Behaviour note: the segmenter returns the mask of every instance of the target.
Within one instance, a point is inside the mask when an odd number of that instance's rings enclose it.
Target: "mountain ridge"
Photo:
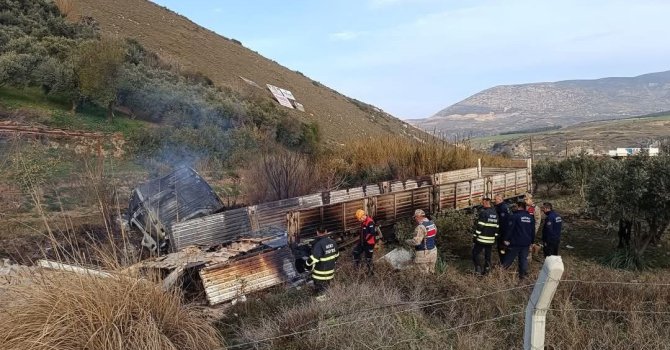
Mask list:
[[[429,132],[433,130],[448,137],[461,136],[483,136],[526,129],[572,125],[587,121],[617,119],[670,110],[670,70],[656,73],[649,73],[633,77],[608,77],[596,79],[583,79],[495,86],[484,90],[442,110],[429,118],[407,121]]]

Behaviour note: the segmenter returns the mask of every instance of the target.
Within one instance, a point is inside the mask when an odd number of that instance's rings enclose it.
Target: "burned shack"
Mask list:
[[[143,235],[142,244],[152,251],[160,250],[165,251],[169,250],[172,226],[177,223],[212,214],[221,211],[224,206],[222,202],[206,181],[193,169],[189,167],[180,167],[168,175],[160,178],[149,181],[136,187],[132,192],[128,212],[128,221],[130,226],[139,230]]]

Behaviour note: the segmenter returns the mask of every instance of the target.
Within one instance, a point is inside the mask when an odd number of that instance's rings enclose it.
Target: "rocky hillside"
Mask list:
[[[297,101],[304,105],[305,112],[290,110],[290,114],[307,122],[316,121],[319,125],[325,140],[341,143],[373,136],[399,134],[409,136],[423,134],[419,130],[397,119],[375,107],[345,96],[305,76],[298,71],[293,71],[245,47],[237,40],[221,36],[196,24],[184,17],[146,0],[117,0],[113,1],[91,0],[72,0],[71,17],[91,16],[99,24],[103,34],[133,38],[149,49],[159,54],[161,58],[188,70],[201,73],[212,79],[217,86],[228,88],[245,96],[274,100],[266,84],[274,85],[291,91]]]
[[[670,71],[666,71],[627,78],[607,78],[592,80],[573,80],[545,83],[498,86],[480,92],[439,112],[430,118],[412,121],[413,124],[427,131],[437,131],[449,137],[458,136],[462,137],[492,135],[507,132],[559,126],[567,126],[589,121],[621,118],[670,110]]]

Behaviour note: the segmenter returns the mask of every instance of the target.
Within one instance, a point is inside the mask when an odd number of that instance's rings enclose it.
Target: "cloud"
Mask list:
[[[217,12],[222,12],[223,10],[223,9],[219,7],[220,8],[214,8],[213,11],[219,13]]]
[[[346,41],[353,40],[359,37],[361,34],[360,32],[348,31],[343,31],[341,32],[331,33],[329,36],[331,40],[340,41]]]

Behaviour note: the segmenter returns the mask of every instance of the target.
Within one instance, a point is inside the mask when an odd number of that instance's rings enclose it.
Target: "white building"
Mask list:
[[[612,157],[624,157],[636,155],[640,154],[644,150],[648,151],[649,156],[658,156],[659,152],[659,148],[655,147],[651,147],[647,148],[618,148],[615,150],[609,150],[608,155]]]

